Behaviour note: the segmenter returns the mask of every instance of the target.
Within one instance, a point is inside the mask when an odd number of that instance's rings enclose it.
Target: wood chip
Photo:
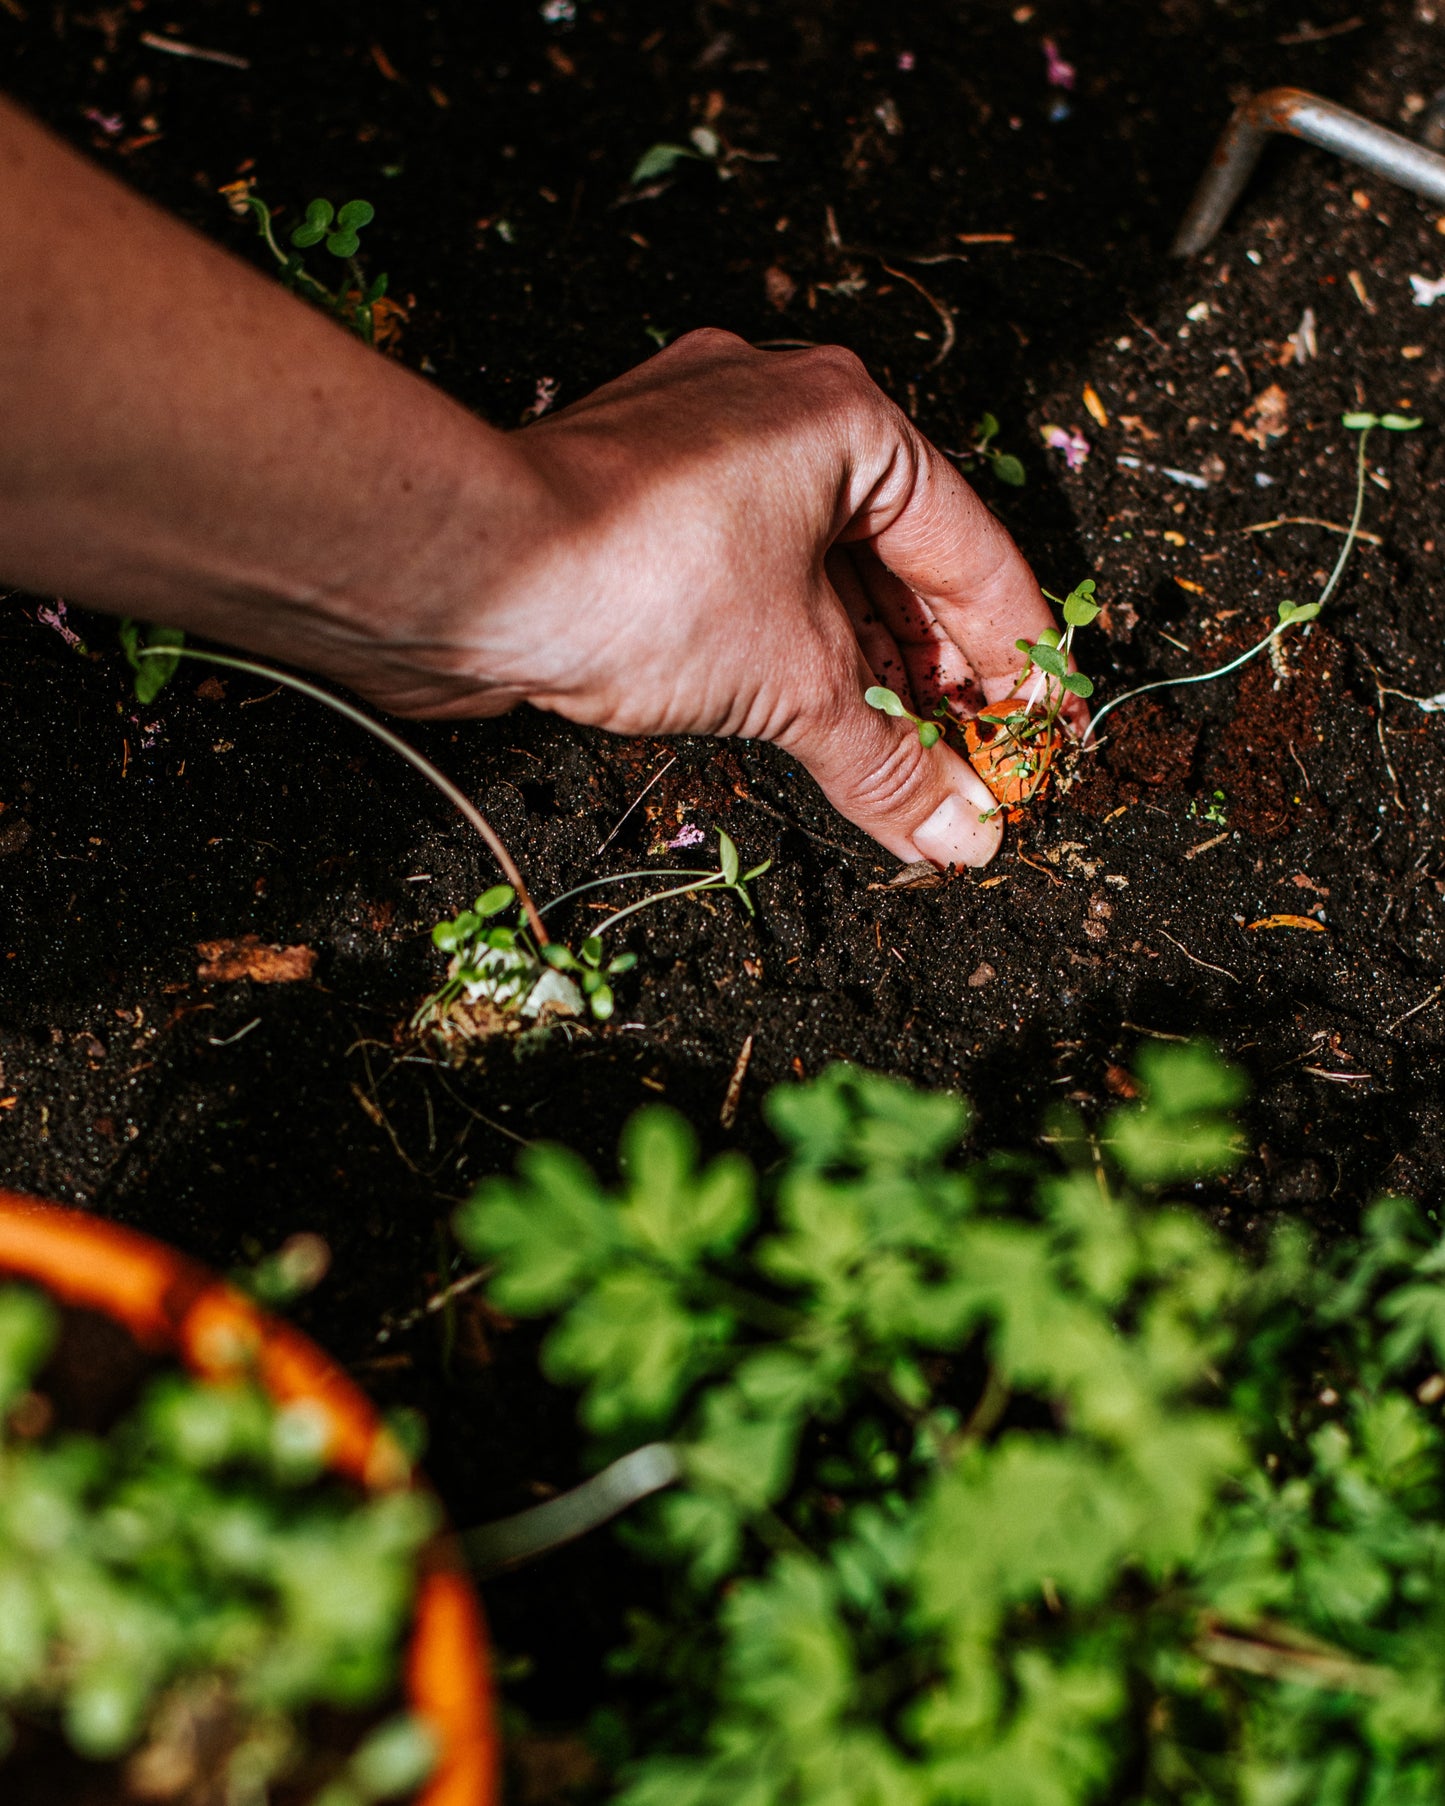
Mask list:
[[[743,1083],[749,1066],[754,1044],[754,1035],[749,1033],[742,1044],[720,1109],[719,1120],[722,1127],[729,1130],[734,1126],[738,1111]]]
[[[764,287],[768,304],[778,311],[785,311],[797,293],[797,283],[789,273],[778,264],[772,264],[764,273]]]
[[[276,983],[306,980],[311,977],[316,959],[315,950],[305,946],[283,947],[265,944],[254,933],[238,938],[199,942],[196,948],[201,957],[196,977],[208,982],[234,982],[246,979],[260,983]]]
[[[1373,314],[1376,310],[1376,306],[1370,298],[1367,291],[1362,277],[1359,271],[1351,270],[1346,277],[1351,289],[1360,303],[1369,312]]]
[[[1103,401],[1092,384],[1085,383],[1082,393],[1082,398],[1087,411],[1099,426],[1105,428],[1109,427],[1109,417]]]

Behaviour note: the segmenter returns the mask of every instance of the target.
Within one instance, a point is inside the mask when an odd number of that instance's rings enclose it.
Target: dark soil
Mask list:
[[[1385,1187],[1436,1201],[1445,1132],[1436,1068],[1445,1022],[1444,727],[1405,698],[1445,690],[1435,497],[1444,465],[1438,315],[1412,304],[1408,274],[1439,275],[1445,244],[1424,204],[1296,144],[1277,146],[1213,251],[1184,267],[1166,246],[1234,95],[1293,81],[1409,131],[1440,79],[1433,9],[1377,0],[1245,0],[1038,0],[1038,4],[601,0],[554,24],[537,7],[201,4],[94,11],[8,2],[0,17],[7,85],[68,136],[245,257],[257,248],[215,192],[243,171],[292,216],[315,193],[372,198],[371,259],[414,304],[400,355],[499,424],[516,425],[549,380],[561,405],[651,352],[649,333],[720,324],[758,340],[843,340],[942,446],[962,449],[985,408],[1029,469],[1022,491],[977,479],[1052,590],[1094,574],[1109,614],[1079,649],[1102,694],[1224,662],[1261,635],[1282,598],[1317,595],[1341,542],[1327,527],[1261,521],[1348,519],[1355,457],[1342,409],[1418,410],[1429,424],[1412,437],[1375,436],[1364,545],[1324,620],[1240,677],[1164,694],[1114,714],[1105,751],[1014,831],[993,867],[928,890],[889,890],[892,864],[829,811],[804,775],[766,746],[619,742],[526,712],[481,726],[415,728],[415,740],[481,801],[542,895],[632,864],[685,823],[727,828],[748,862],[772,856],[754,923],[728,902],[671,904],[637,921],[616,1022],[450,1073],[402,1056],[393,1032],[441,972],[426,931],[495,877],[479,847],[408,770],[316,707],[248,680],[184,671],[151,709],[136,710],[108,622],[84,618],[82,658],[18,596],[1,613],[0,869],[6,904],[0,962],[0,1160],[9,1183],[136,1223],[225,1268],[305,1227],[332,1243],[334,1273],[300,1317],[380,1398],[426,1412],[433,1472],[459,1520],[513,1510],[578,1472],[569,1405],[533,1377],[533,1337],[492,1322],[476,1301],[411,1318],[458,1268],[444,1229],[451,1204],[530,1136],[557,1136],[606,1166],[625,1115],[660,1096],[692,1114],[705,1140],[768,1155],[757,1104],[766,1086],[843,1056],[973,1097],[984,1143],[1027,1143],[1054,1099],[1101,1107],[1141,1036],[1207,1033],[1252,1073],[1251,1158],[1210,1209],[1247,1239],[1283,1212],[1337,1230]],[[600,1693],[598,1655],[640,1579],[603,1543],[489,1588],[499,1642],[535,1665],[518,1698],[544,1722],[578,1717]],[[317,951],[310,982],[199,983],[196,943],[246,935]],[[729,148],[726,179],[700,161],[644,193],[627,185],[638,154],[707,122]],[[1230,429],[1272,382],[1287,394],[1288,433],[1262,444]],[[246,72],[147,49],[145,29],[250,58]],[[1039,437],[1048,422],[1084,432],[1093,454],[1072,474]],[[755,1038],[735,1129],[718,1116],[744,1038]],[[1044,36],[1079,70],[1071,94],[1045,82]],[[1319,355],[1283,362],[1309,308]],[[641,808],[598,850],[644,784],[676,756]],[[1323,930],[1253,926],[1274,915],[1315,918]]]

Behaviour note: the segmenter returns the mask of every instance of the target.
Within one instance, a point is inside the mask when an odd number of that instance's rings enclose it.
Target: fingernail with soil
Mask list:
[[[979,816],[995,806],[985,792],[983,801],[958,793],[951,794],[912,835],[918,855],[941,867],[952,865],[978,866],[987,863],[997,849],[1001,836],[1001,824],[996,815],[985,822]]]

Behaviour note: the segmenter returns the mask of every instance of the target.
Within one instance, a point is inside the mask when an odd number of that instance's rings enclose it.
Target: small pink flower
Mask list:
[[[682,826],[677,836],[665,844],[669,850],[683,850],[703,843],[706,837],[703,831],[691,822]]]
[[[558,382],[549,376],[537,380],[534,402],[524,413],[522,417],[524,424],[542,417],[553,407],[558,391]]]
[[[53,608],[42,605],[36,609],[36,619],[41,623],[55,630],[72,649],[84,651],[83,644],[80,638],[68,624],[66,617],[66,603],[57,597]]]
[[[1044,38],[1041,45],[1046,59],[1046,78],[1050,86],[1072,91],[1075,85],[1077,72],[1075,66],[1064,60],[1054,39]]]
[[[915,55],[910,51],[903,51],[897,56],[897,69],[902,72],[912,72],[915,67]]]
[[[1052,423],[1042,427],[1042,437],[1045,445],[1052,449],[1062,452],[1067,468],[1071,471],[1077,470],[1087,461],[1092,449],[1089,441],[1077,430],[1068,430]]]

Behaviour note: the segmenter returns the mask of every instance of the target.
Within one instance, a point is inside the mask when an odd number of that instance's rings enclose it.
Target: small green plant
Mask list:
[[[1027,695],[1020,694],[1018,714],[999,718],[1020,744],[1053,734],[1067,696],[1089,697],[1093,692],[1093,682],[1082,673],[1067,670],[1077,628],[1091,624],[1100,612],[1094,579],[1083,579],[1064,599],[1044,592],[1062,611],[1065,627],[1044,629],[1036,643],[1020,638],[1015,645],[1024,655],[1024,661],[1013,688],[1021,693],[1032,675],[1034,682]],[[931,719],[914,715],[892,689],[874,685],[865,691],[865,701],[885,715],[914,722],[922,746],[931,748],[957,719],[946,702],[938,703]]]
[[[627,1126],[615,1190],[558,1147],[527,1149],[515,1179],[489,1180],[456,1217],[459,1238],[494,1269],[490,1297],[508,1315],[549,1318],[541,1359],[549,1378],[575,1389],[600,1462],[643,1442],[648,1473],[627,1480],[635,1497],[669,1484],[624,1529],[629,1543],[677,1572],[661,1606],[638,1614],[613,1670],[646,1680],[655,1703],[611,1715],[624,1806],[1107,1806],[1304,1806],[1436,1801],[1445,1793],[1445,1643],[1439,1637],[1445,1484],[1445,1246],[1403,1199],[1372,1209],[1357,1241],[1324,1251],[1287,1224],[1253,1263],[1166,1191],[1226,1173],[1243,1151],[1231,1118],[1245,1082],[1202,1046],[1153,1046],[1136,1065],[1142,1101],[1113,1108],[1095,1128],[1069,1112],[1052,1118],[1041,1153],[961,1158],[967,1105],[843,1066],[770,1095],[767,1112],[786,1153],[762,1182],[738,1153],[700,1164],[694,1135],[676,1114],[652,1108]],[[526,1550],[520,1519],[510,1521],[505,1544]]]
[[[1045,629],[1035,644],[1019,638],[1015,647],[1024,654],[1024,664],[1014,687],[1020,691],[1033,673],[1034,684],[1023,704],[1032,717],[1043,711],[1042,719],[1048,731],[1053,731],[1067,697],[1087,698],[1093,694],[1093,682],[1083,673],[1067,670],[1077,629],[1093,624],[1101,610],[1095,599],[1096,585],[1093,579],[1085,578],[1062,599],[1045,590],[1044,595],[1061,610],[1065,627]]]
[[[1197,799],[1191,800],[1188,811],[1189,815],[1220,827],[1227,827],[1226,794],[1222,789],[1215,789],[1206,802],[1201,802]]]
[[[747,886],[771,867],[769,859],[743,873],[735,843],[719,829],[719,865],[714,871],[665,869],[618,874],[579,886],[551,900],[538,914],[544,915],[580,894],[605,886],[645,877],[686,877],[687,882],[653,893],[610,914],[575,950],[555,941],[539,943],[520,915],[510,925],[496,920],[517,901],[511,885],[496,885],[477,898],[472,908],[436,925],[431,934],[436,948],[452,957],[445,984],[423,1002],[412,1023],[417,1028],[443,1024],[455,1002],[482,1003],[501,1015],[534,1020],[547,1014],[577,1016],[589,1011],[596,1020],[609,1020],[616,1005],[611,981],[637,965],[632,952],[606,959],[602,937],[628,917],[664,899],[720,889],[733,893],[749,915],[755,910]]]
[[[908,720],[915,725],[920,742],[925,749],[934,746],[944,734],[946,724],[954,718],[946,703],[940,702],[935,709],[933,719],[927,719],[914,714],[891,688],[876,685],[865,690],[864,699],[867,704],[892,718]]]
[[[968,754],[999,802],[980,819],[988,819],[1001,808],[1026,805],[1040,793],[1059,739],[1059,719],[1068,697],[1090,697],[1094,686],[1088,676],[1068,668],[1077,629],[1091,624],[1100,612],[1094,580],[1085,578],[1063,599],[1044,592],[1063,614],[1064,627],[1046,629],[1035,643],[1021,638],[1015,644],[1025,657],[1014,686],[1015,696],[1007,703],[992,704],[961,727]],[[961,725],[946,701],[938,704],[930,720],[913,714],[893,690],[875,685],[865,691],[865,702],[889,716],[914,722],[923,747],[932,747],[946,731]]]
[[[376,342],[376,306],[387,294],[388,278],[385,272],[368,281],[359,261],[360,233],[376,218],[372,204],[362,198],[348,201],[337,210],[326,198],[313,199],[306,207],[304,221],[290,232],[288,251],[276,240],[274,211],[242,181],[223,189],[234,212],[253,216],[260,237],[277,261],[281,282],[332,314],[370,345]],[[344,267],[336,287],[328,286],[309,269],[300,253],[321,246]]]
[[[999,450],[993,443],[1001,430],[999,420],[990,412],[985,412],[978,423],[968,452],[963,455],[963,461],[988,466],[998,480],[1009,486],[1020,487],[1026,483],[1026,472],[1022,462],[1016,455]]]
[[[175,673],[184,643],[184,632],[176,628],[139,622],[130,618],[123,618],[117,632],[123,652],[134,674],[133,685],[136,700],[143,706],[149,705]]]
[[[1274,626],[1258,642],[1230,662],[1211,671],[1178,678],[1155,680],[1112,699],[1094,713],[1085,741],[1092,740],[1104,718],[1122,704],[1156,690],[1212,681],[1234,672],[1271,647],[1291,628],[1303,626],[1317,617],[1333,597],[1356,545],[1363,516],[1367,480],[1366,447],[1370,433],[1377,427],[1395,434],[1415,431],[1424,420],[1392,413],[1383,415],[1354,411],[1340,417],[1345,430],[1359,432],[1356,462],[1356,493],[1352,517],[1339,556],[1317,600],[1302,605],[1291,600],[1280,601]]]
[[[638,159],[631,172],[629,180],[634,187],[659,180],[673,174],[680,165],[690,161],[711,162],[718,166],[722,155],[722,144],[717,134],[707,126],[698,126],[689,133],[689,143],[658,142],[648,147]]]
[[[406,1713],[384,1715],[361,1733],[352,1754],[317,1752],[308,1744],[307,1715],[318,1707],[382,1714],[397,1688],[420,1548],[437,1527],[436,1507],[419,1491],[364,1496],[323,1475],[324,1430],[307,1406],[277,1407],[251,1384],[210,1385],[173,1373],[149,1382],[133,1409],[102,1438],[52,1424],[44,1369],[61,1333],[59,1315],[40,1293],[12,1285],[0,1290],[0,1781],[17,1722],[58,1733],[83,1758],[124,1764],[136,1797],[212,1799],[262,1806],[292,1777],[307,1777],[314,1806],[362,1806],[412,1793],[433,1765],[436,1751],[428,1728]]]

